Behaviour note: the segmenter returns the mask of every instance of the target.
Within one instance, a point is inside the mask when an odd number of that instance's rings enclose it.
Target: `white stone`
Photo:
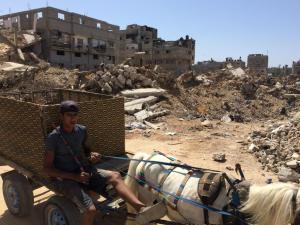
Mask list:
[[[297,153],[293,153],[292,158],[293,159],[299,161],[300,159],[300,155]]]
[[[289,168],[296,169],[298,166],[297,160],[292,160],[286,163],[286,164]]]
[[[135,97],[135,96],[139,97],[156,96],[163,96],[166,92],[167,91],[163,89],[149,88],[140,88],[142,89],[125,90],[121,92],[122,95],[126,97]]]
[[[260,149],[253,143],[249,146],[248,150],[249,148],[249,151],[254,152],[258,151]]]

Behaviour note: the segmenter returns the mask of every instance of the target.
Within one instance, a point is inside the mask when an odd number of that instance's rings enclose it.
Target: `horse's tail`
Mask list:
[[[138,196],[138,184],[135,178],[137,174],[137,168],[140,162],[136,161],[131,161],[129,167],[127,175],[125,179],[125,182],[126,184],[133,193],[137,196]],[[138,153],[133,156],[133,159],[142,160],[148,155],[145,153]]]
[[[276,183],[265,186],[259,186],[255,185],[250,187],[250,191],[248,199],[244,204],[241,212],[251,215],[251,219],[254,224],[265,225],[280,225],[292,223],[295,218],[295,211],[293,205],[293,197],[297,191],[298,188],[294,184],[279,183]]]

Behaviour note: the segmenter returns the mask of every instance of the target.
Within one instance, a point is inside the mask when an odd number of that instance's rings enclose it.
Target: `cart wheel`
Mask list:
[[[19,217],[23,217],[27,216],[31,213],[33,206],[33,192],[32,187],[26,177],[20,174],[16,173],[12,173],[4,176],[3,177],[3,195],[9,212],[15,216]]]
[[[44,225],[79,225],[80,215],[80,213],[77,207],[69,200],[63,197],[57,196],[52,196],[47,202],[44,209]]]

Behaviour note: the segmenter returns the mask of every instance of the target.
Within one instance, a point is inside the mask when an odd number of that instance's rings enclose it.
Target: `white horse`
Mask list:
[[[151,220],[159,219],[166,215],[171,220],[179,223],[186,224],[204,225],[205,224],[224,225],[245,224],[238,220],[231,220],[227,217],[214,212],[205,210],[192,204],[183,200],[186,199],[202,203],[197,190],[199,180],[199,176],[195,173],[186,181],[184,181],[188,170],[184,168],[171,168],[171,166],[162,165],[154,163],[148,163],[136,161],[131,161],[129,168],[128,175],[125,181],[129,187],[146,205],[151,206],[155,202],[160,202],[163,207],[158,207],[157,211],[152,215]],[[293,224],[300,210],[300,193],[298,193],[299,187],[295,184],[277,183],[261,186],[254,185],[249,188],[244,189],[237,186],[242,202],[239,208],[240,215],[247,215],[247,223],[259,225],[284,225]],[[228,182],[221,188],[217,197],[211,206],[219,210],[230,209],[229,204],[231,196],[228,193],[230,186]],[[138,153],[132,158],[138,160],[148,160],[159,161],[168,163],[173,162],[170,158],[158,153],[150,155],[145,153]],[[161,191],[164,193],[178,194],[178,189],[185,184],[180,193],[180,198],[175,207],[174,206],[174,196],[167,196],[157,192],[147,186],[140,185],[135,178],[141,179],[150,186],[155,187],[161,186]],[[134,209],[128,207],[129,212],[134,213]],[[164,179],[163,185],[160,179]],[[166,177],[166,173],[170,174]]]

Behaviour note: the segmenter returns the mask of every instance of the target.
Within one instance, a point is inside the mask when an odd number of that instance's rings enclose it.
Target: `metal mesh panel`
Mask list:
[[[40,105],[16,100],[5,97],[0,97],[0,154],[6,158],[33,172],[38,176],[42,177],[42,167],[44,151],[44,138],[53,130],[53,126],[59,124],[59,104],[49,105]],[[88,137],[89,143],[93,151],[99,152],[103,154],[116,155],[125,154],[125,140],[124,117],[124,98],[112,98],[112,97],[66,90],[55,90],[59,92],[60,100],[75,100],[79,102],[80,110],[80,116],[79,123],[88,127]]]

